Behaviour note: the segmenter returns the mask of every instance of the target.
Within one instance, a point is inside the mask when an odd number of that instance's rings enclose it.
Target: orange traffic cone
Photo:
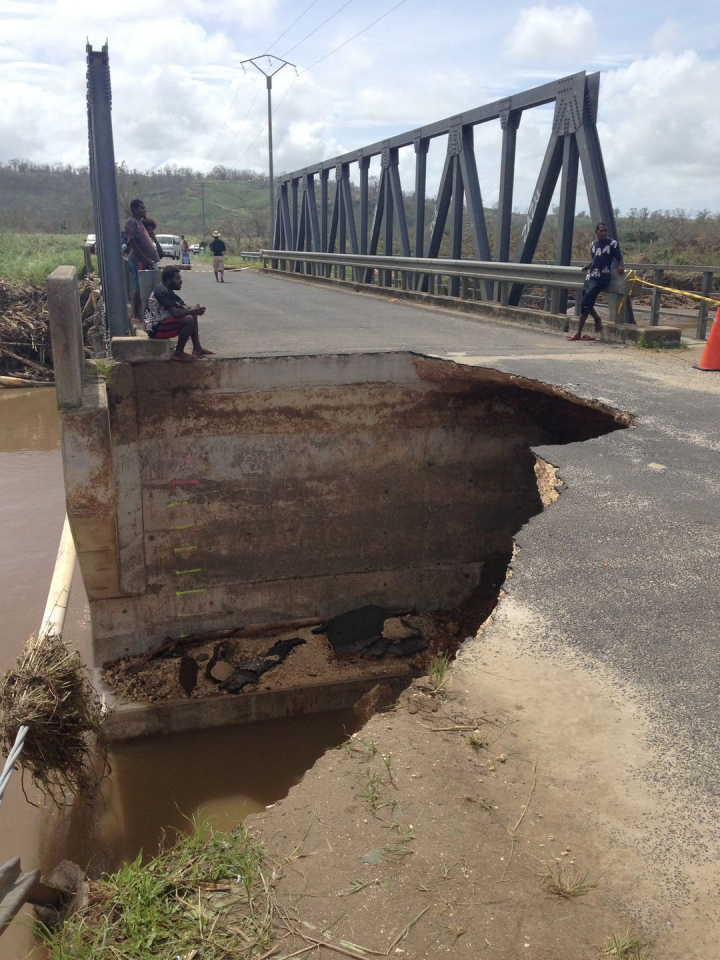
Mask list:
[[[708,371],[716,371],[720,370],[720,307],[716,313],[705,348],[699,363],[696,369]]]

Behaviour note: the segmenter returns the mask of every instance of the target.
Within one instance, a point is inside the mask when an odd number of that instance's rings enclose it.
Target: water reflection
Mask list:
[[[59,425],[55,390],[50,388],[38,388],[36,389],[0,389],[0,451],[7,453],[29,450],[40,451],[51,451],[59,449]]]

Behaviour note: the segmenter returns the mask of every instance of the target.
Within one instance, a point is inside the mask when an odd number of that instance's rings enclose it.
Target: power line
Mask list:
[[[354,1],[352,0],[347,0],[347,2],[314,29],[301,40],[297,42],[294,46],[288,49],[282,56],[286,56],[290,51],[294,50],[322,28],[326,24],[336,16],[351,3]]]
[[[297,80],[301,76],[331,56],[385,18],[405,3],[408,0],[400,0],[396,4],[361,30],[306,68],[299,71],[280,100],[275,107],[272,113],[273,117],[277,112]],[[242,160],[264,132],[267,125],[264,125],[260,130],[256,136],[246,148],[236,162],[238,164]]]
[[[269,51],[283,38],[302,17],[319,1],[317,0],[312,0],[308,7],[293,21],[280,36],[275,39],[266,49]]]
[[[216,146],[222,133],[224,130],[233,108],[245,73],[243,72],[238,81],[238,85],[231,103],[221,127],[209,152],[205,162],[209,162],[210,157]]]
[[[306,68],[300,70],[289,86],[285,93],[276,106],[273,115],[278,111],[284,100],[288,95],[297,79],[305,73],[321,62],[326,59],[376,24],[406,2],[406,0],[401,0],[396,5],[357,33],[324,56]]]
[[[238,130],[233,137],[220,160],[220,164],[223,162],[233,146],[241,130]],[[254,97],[242,122],[243,123],[247,120],[258,97],[261,90],[261,86],[258,86]]]
[[[398,3],[375,20],[369,24],[353,36],[303,70],[300,71],[300,75],[308,71],[326,59],[346,45],[358,37],[404,4],[408,0],[401,0]]]

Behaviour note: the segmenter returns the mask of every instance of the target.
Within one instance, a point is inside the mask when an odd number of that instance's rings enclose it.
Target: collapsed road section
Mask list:
[[[383,677],[405,684],[417,670],[420,648],[395,658],[386,645],[374,656],[333,649],[327,635],[309,628],[356,609],[376,605],[390,618],[453,610],[499,588],[517,530],[542,507],[535,471],[534,445],[586,441],[628,424],[621,414],[562,396],[556,389],[450,361],[402,353],[211,359],[188,367],[151,359],[134,349],[131,361],[114,363],[105,380],[85,384],[81,403],[61,406],[62,440],[68,513],[90,604],[95,665],[116,690],[105,690],[116,709],[107,726],[112,739],[352,706]],[[128,698],[123,678],[141,675],[158,650],[169,645],[177,655],[160,658],[175,694]],[[247,664],[271,656],[273,645],[295,638],[281,665],[249,673]],[[406,619],[407,638],[424,633]],[[216,641],[232,639],[232,645],[215,651]],[[190,637],[197,653],[180,648]]]

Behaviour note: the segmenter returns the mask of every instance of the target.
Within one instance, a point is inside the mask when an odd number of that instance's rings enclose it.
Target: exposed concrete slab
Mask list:
[[[316,713],[328,712],[350,708],[366,693],[379,683],[396,683],[402,686],[410,680],[411,672],[405,664],[398,663],[396,674],[378,673],[369,663],[366,678],[337,682],[329,682],[271,691],[242,691],[239,695],[228,694],[210,698],[191,698],[185,701],[158,703],[131,703],[118,701],[96,671],[94,685],[104,698],[110,710],[105,726],[106,735],[111,742],[150,736],[167,735],[184,731]]]
[[[167,340],[156,340],[136,336],[114,337],[111,342],[112,358],[118,361],[136,364],[166,360],[170,360],[175,348],[175,341]]]

